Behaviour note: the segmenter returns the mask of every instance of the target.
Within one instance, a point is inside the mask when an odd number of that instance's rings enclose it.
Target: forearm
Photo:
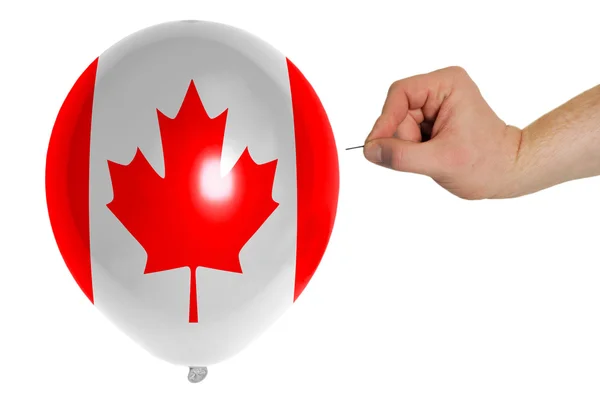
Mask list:
[[[540,118],[526,128],[522,130],[522,139],[516,157],[515,163],[517,176],[513,191],[510,197],[532,193],[567,181],[600,175],[600,85],[583,93]]]

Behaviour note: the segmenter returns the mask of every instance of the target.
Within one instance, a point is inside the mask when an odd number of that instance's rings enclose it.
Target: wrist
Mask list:
[[[506,144],[503,150],[505,163],[503,163],[504,167],[499,172],[499,176],[496,180],[496,185],[493,185],[494,189],[488,199],[502,199],[518,197],[527,193],[530,185],[528,181],[527,166],[529,163],[529,144],[525,142],[529,139],[525,130],[511,125],[506,125],[504,135]]]
[[[523,129],[511,127],[519,136],[519,143],[516,148],[515,155],[509,170],[502,194],[502,198],[513,198],[531,194],[567,181],[574,179],[574,169],[566,163],[555,137],[547,127],[537,121]]]

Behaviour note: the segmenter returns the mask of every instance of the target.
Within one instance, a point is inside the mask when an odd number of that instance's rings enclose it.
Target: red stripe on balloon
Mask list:
[[[309,82],[291,61],[287,59],[294,119],[297,185],[297,229],[296,270],[294,296],[294,302],[303,291],[314,274],[324,254],[332,232],[337,209],[339,190],[339,168],[336,144],[330,123],[321,102]]]
[[[46,198],[49,216],[53,232],[62,256],[73,277],[89,300],[93,303],[93,293],[90,251],[89,214],[89,184],[91,127],[94,90],[98,59],[95,59],[79,78],[69,93],[60,110],[53,128],[48,148],[46,163]]]

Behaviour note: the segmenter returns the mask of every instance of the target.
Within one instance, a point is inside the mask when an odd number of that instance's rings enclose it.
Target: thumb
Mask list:
[[[419,142],[406,141],[393,137],[389,138],[385,138],[375,139],[367,142],[364,147],[364,155],[367,160],[378,165],[398,171],[416,173],[431,176],[435,175],[439,168],[439,159],[436,154],[436,146],[430,141],[421,143]]]

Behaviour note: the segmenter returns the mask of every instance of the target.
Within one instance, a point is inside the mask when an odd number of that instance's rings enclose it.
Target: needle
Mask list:
[[[347,148],[346,149],[346,150],[350,150],[355,149],[362,148],[365,146],[363,145],[359,146],[358,146]]]

